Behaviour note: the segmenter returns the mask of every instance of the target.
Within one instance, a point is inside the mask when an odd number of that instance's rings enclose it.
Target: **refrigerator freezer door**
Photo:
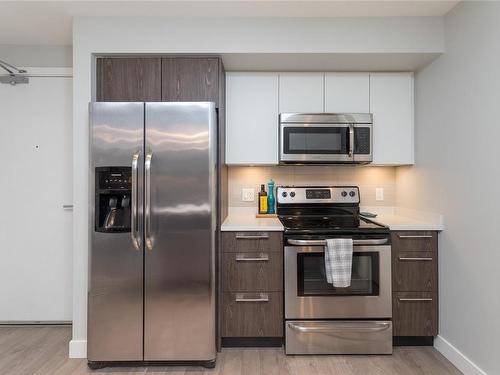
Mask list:
[[[137,165],[137,173],[132,174],[137,185],[132,188],[132,202],[138,205],[132,209],[137,212],[135,235],[139,238],[142,232],[142,190],[144,127],[144,103],[110,103],[101,102],[90,104],[91,137],[91,160],[90,173],[91,205],[90,240],[91,240],[88,302],[88,361],[108,361],[143,360],[143,248],[134,243],[131,231],[108,233],[96,231],[95,202],[99,192],[96,188],[95,179],[96,167],[118,167],[122,170],[129,168],[131,173]],[[130,200],[124,199],[129,205]]]
[[[145,231],[145,289],[144,360],[196,360],[205,361],[215,359],[215,298],[214,265],[216,171],[216,115],[214,103],[202,102],[182,102],[178,103],[146,103]]]

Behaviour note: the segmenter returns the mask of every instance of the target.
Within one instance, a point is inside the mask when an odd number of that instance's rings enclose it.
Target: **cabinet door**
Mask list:
[[[283,333],[283,296],[281,292],[264,292],[248,293],[222,293],[222,337],[281,337]]]
[[[162,61],[162,101],[210,101],[214,102],[218,105],[218,58],[164,58]]]
[[[108,101],[112,102],[121,101],[161,101],[161,60],[158,58],[98,58],[96,62],[96,101]]]
[[[283,289],[282,260],[282,252],[265,252],[257,253],[249,252],[247,253],[222,253],[222,287],[223,291],[235,291],[239,292],[246,291],[280,291]]]
[[[413,73],[375,73],[370,75],[370,111],[373,115],[373,164],[384,165],[406,165],[414,163],[414,106]]]
[[[270,165],[278,163],[278,73],[226,73],[226,164],[233,164],[254,165],[259,164]]]
[[[290,112],[324,112],[324,73],[281,73],[279,76],[279,113]]]
[[[393,294],[393,336],[435,336],[438,332],[438,308],[437,293],[425,292],[398,292]]]
[[[325,78],[325,112],[334,113],[369,113],[369,73],[326,73]]]
[[[436,254],[432,252],[401,252],[393,251],[393,291],[437,291],[437,263]]]

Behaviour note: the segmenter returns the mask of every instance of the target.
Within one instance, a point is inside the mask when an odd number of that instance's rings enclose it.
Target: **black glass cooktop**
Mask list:
[[[326,216],[316,215],[288,216],[284,215],[279,217],[285,229],[285,232],[292,233],[324,233],[352,231],[355,232],[368,231],[387,232],[388,228],[357,215],[340,215]]]

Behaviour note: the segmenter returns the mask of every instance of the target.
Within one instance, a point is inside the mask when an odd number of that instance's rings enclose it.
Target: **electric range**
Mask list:
[[[389,228],[362,217],[359,213],[360,196],[358,186],[305,187],[279,186],[277,190],[277,214],[284,227],[285,318],[285,353],[291,354],[392,354],[392,323],[391,252]],[[326,280],[324,261],[324,247],[328,238],[353,238],[353,248],[351,285],[346,288],[336,288]]]

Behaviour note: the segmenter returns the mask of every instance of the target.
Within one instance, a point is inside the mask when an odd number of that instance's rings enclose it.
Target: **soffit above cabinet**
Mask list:
[[[265,71],[296,72],[300,71],[307,72],[323,72],[327,71],[344,72],[378,72],[417,71],[426,66],[439,57],[441,53],[431,52],[433,53],[333,53],[329,54],[319,53],[228,53],[221,54],[226,71]]]

